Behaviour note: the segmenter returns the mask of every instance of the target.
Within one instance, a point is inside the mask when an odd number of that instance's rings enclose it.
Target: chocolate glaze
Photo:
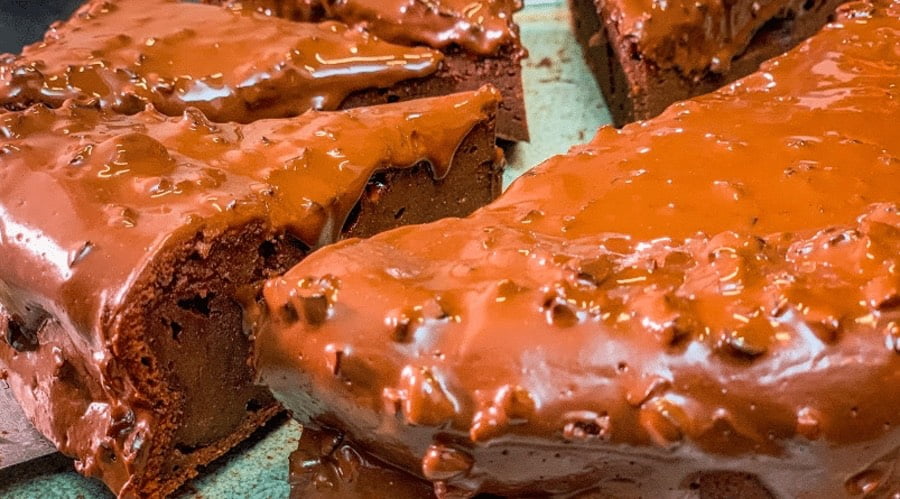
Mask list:
[[[0,363],[17,398],[38,429],[75,461],[81,473],[102,479],[121,496],[173,491],[160,469],[175,476],[192,474],[175,459],[215,440],[218,447],[198,449],[200,465],[215,457],[278,409],[273,406],[245,420],[243,433],[232,433],[247,412],[228,406],[229,401],[257,398],[238,376],[245,370],[247,341],[240,328],[240,308],[226,306],[237,299],[250,306],[263,275],[215,275],[230,268],[220,262],[222,241],[234,241],[224,258],[233,262],[287,257],[335,240],[373,173],[384,168],[406,168],[427,161],[435,178],[445,177],[460,143],[476,126],[492,118],[500,95],[488,87],[481,91],[337,113],[310,112],[294,119],[259,121],[249,125],[213,124],[194,108],[175,119],[148,109],[130,117],[104,112],[94,103],[68,101],[56,110],[37,105],[25,111],[0,114],[0,263],[0,331]],[[192,285],[164,280],[179,273],[171,267],[199,268],[199,283],[218,279],[247,286],[228,295],[224,288],[198,289],[196,303],[179,304],[187,317],[236,312],[238,318],[220,317],[221,327],[238,325],[233,337],[220,333],[226,354],[182,364],[176,349],[166,350],[152,311],[168,302],[163,290]],[[234,386],[221,392],[201,394],[205,406],[190,405],[179,388],[192,382],[182,376],[234,378]],[[220,353],[215,339],[200,339],[210,352]],[[274,252],[255,245],[268,240]]]
[[[900,493],[900,389],[900,129],[900,3],[859,3],[845,5],[840,20],[787,54],[765,64],[760,71],[713,94],[677,104],[656,119],[617,130],[604,127],[592,142],[542,164],[517,181],[499,200],[469,217],[391,231],[366,241],[348,240],[316,253],[263,289],[269,313],[257,339],[260,376],[304,425],[338,431],[369,455],[435,483],[437,495],[595,493],[616,496],[666,497],[688,493],[708,473],[746,473],[767,493],[780,497],[832,497]],[[328,304],[314,320],[302,313],[286,314],[317,300]]]
[[[603,92],[613,123],[617,126],[654,117],[676,102],[711,92],[758,70],[761,63],[782,54],[817,32],[830,20],[842,0],[809,0],[802,5],[802,9],[780,13],[755,30],[749,42],[731,58],[711,69],[708,55],[689,60],[690,64],[697,63],[694,73],[665,62],[658,64],[651,56],[653,52],[667,52],[660,47],[653,48],[647,53],[642,52],[635,39],[619,32],[618,18],[610,17],[600,6],[608,4],[603,0],[571,0],[570,4],[575,33],[587,62]],[[681,47],[676,41],[670,41],[667,49],[673,57]],[[712,42],[716,50],[730,50],[727,42]],[[689,45],[688,51],[703,47],[699,45]],[[691,57],[688,53],[679,53],[683,57]]]
[[[384,39],[403,44],[424,44],[441,50],[454,45],[473,53],[487,56],[497,54],[502,48],[513,49],[511,53],[518,57],[525,55],[519,39],[518,29],[513,20],[513,14],[524,6],[520,0],[273,0],[231,0],[229,5],[248,7],[272,15],[306,21],[317,21],[325,17],[340,20],[349,24],[359,24]]]
[[[757,32],[770,22],[801,17],[806,11],[817,7],[820,0],[623,0],[603,1],[597,0],[597,7],[604,17],[612,21],[618,35],[617,43],[633,45],[634,58],[646,59],[660,68],[678,68],[684,75],[700,77],[704,72],[725,73],[729,70],[732,60],[743,53]]]
[[[411,479],[407,473],[386,466],[343,440],[341,435],[332,431],[318,431],[304,428],[297,450],[290,455],[290,470],[291,498],[302,499],[317,497],[387,497],[393,499],[417,499],[431,495],[433,488],[425,481]]]
[[[363,31],[335,22],[317,24],[292,22],[211,6],[165,0],[95,0],[82,7],[69,21],[53,27],[42,42],[26,47],[21,56],[0,55],[0,106],[18,109],[39,101],[57,107],[66,99],[85,95],[97,98],[103,107],[130,114],[141,111],[148,102],[165,114],[178,116],[189,106],[200,109],[213,121],[249,122],[257,119],[297,115],[308,109],[336,109],[352,92],[373,87],[389,87],[401,81],[428,76],[438,69],[443,55],[424,47],[406,47],[387,43]]]

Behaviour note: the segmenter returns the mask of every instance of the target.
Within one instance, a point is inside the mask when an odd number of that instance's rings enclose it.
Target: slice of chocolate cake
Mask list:
[[[294,119],[262,120],[248,125],[214,124],[194,109],[177,118],[148,110],[129,116],[105,112],[97,104],[68,101],[55,110],[39,105],[0,117],[0,369],[31,420],[62,452],[75,458],[78,471],[102,481],[122,496],[166,495],[197,473],[197,468],[223,454],[280,409],[265,388],[254,386],[248,358],[253,314],[261,281],[289,269],[314,248],[343,237],[368,235],[397,225],[466,214],[497,196],[501,185],[500,157],[495,146],[494,123],[499,96],[493,88],[480,91],[341,112],[310,112]],[[301,314],[324,319],[324,302],[311,301]]]
[[[354,476],[378,476],[371,468],[382,462],[388,467],[379,474],[393,481],[398,469],[431,483],[438,497],[470,497],[481,492],[503,496],[620,497],[893,497],[900,492],[900,132],[900,1],[848,3],[836,21],[785,55],[764,63],[759,71],[719,91],[673,105],[655,119],[617,129],[604,127],[592,142],[545,162],[514,183],[499,199],[469,217],[392,230],[364,241],[348,240],[319,251],[263,288],[267,311],[256,341],[261,378],[306,427],[322,431],[301,447],[295,477],[298,486],[332,482],[337,490],[367,490]]]
[[[240,10],[169,0],[93,0],[77,11],[69,21],[54,26],[42,42],[26,47],[21,56],[0,55],[0,106],[18,110],[38,102],[57,107],[68,98],[86,96],[98,99],[104,108],[130,114],[141,111],[148,102],[167,115],[178,116],[189,106],[202,110],[213,122],[250,122],[257,119],[294,116],[308,109],[332,109],[356,107],[475,90],[492,80],[485,72],[494,71],[489,64],[475,71],[459,58],[447,58],[435,49],[398,45],[384,41],[363,30],[336,21],[297,23]],[[521,128],[503,135],[516,140],[528,138],[523,121]],[[516,96],[523,117],[520,81]],[[512,80],[496,79],[497,83],[509,85]]]
[[[519,38],[518,28],[512,15],[523,7],[520,0],[443,0],[431,1],[387,0],[204,0],[208,3],[225,4],[238,9],[246,9],[298,21],[313,22],[333,19],[363,28],[386,40],[407,45],[426,45],[444,52],[444,70],[424,82],[449,91],[473,90],[488,82],[498,88],[503,96],[497,122],[498,136],[510,140],[529,140],[524,101],[520,60],[526,55]],[[379,94],[384,101],[409,98],[404,93],[388,89],[366,93],[366,99],[378,99]]]
[[[814,33],[825,24],[841,0],[570,0],[576,35],[582,47],[588,64],[592,70],[606,99],[615,126],[656,116],[672,103],[709,92],[757,70],[761,62],[784,52]]]

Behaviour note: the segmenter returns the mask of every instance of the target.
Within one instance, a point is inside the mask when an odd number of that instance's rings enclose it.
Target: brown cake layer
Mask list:
[[[101,111],[97,105],[68,102],[53,110],[40,106],[0,115],[0,277],[0,367],[30,420],[64,453],[75,458],[79,472],[101,479],[120,496],[166,495],[279,411],[267,390],[253,385],[248,358],[253,314],[261,281],[289,269],[312,249],[344,237],[369,235],[401,224],[466,214],[494,198],[501,186],[500,158],[495,147],[494,123],[499,95],[488,87],[482,91],[334,113],[310,113],[291,119],[257,121],[249,125],[213,124],[195,110],[175,119],[150,110],[127,116]],[[313,303],[304,313],[315,315],[321,311]]]
[[[788,50],[820,29],[829,19],[841,0],[782,0],[725,2],[721,0],[650,2],[646,0],[617,0],[609,3],[596,0],[570,0],[576,36],[581,45],[587,62],[599,83],[615,125],[620,127],[632,121],[652,118],[675,102],[712,91],[756,71],[761,63]]]
[[[203,0],[207,3],[224,4],[234,9],[245,9],[303,22],[337,20],[365,30],[391,42],[408,45],[424,45],[444,51],[445,67],[435,78],[456,91],[473,90],[488,82],[498,88],[503,96],[497,120],[498,137],[510,140],[529,140],[520,62],[526,53],[519,39],[518,27],[513,20],[513,13],[521,9],[523,5],[517,0],[442,0],[438,2],[426,2],[403,0],[344,0],[337,2],[321,0]],[[425,87],[434,83],[429,80],[424,80]],[[401,89],[400,95],[409,91]]]
[[[392,230],[363,241],[344,241],[314,254],[263,288],[267,312],[255,342],[262,379],[306,427],[339,435],[340,443],[308,454],[311,473],[326,476],[343,462],[362,462],[361,474],[379,462],[431,482],[438,497],[467,497],[475,494],[640,497],[894,497],[900,488],[900,274],[900,2],[848,3],[835,22],[785,55],[763,64],[760,71],[716,92],[676,104],[655,119],[617,129],[604,127],[593,141],[545,162],[515,182],[498,200],[469,217]]]
[[[451,93],[476,90],[487,82],[499,89],[502,96],[497,117],[497,137],[510,141],[528,141],[529,137],[520,63],[516,60],[511,59],[504,54],[496,57],[477,57],[454,48],[445,50],[440,70],[429,77],[407,81],[386,89],[373,89],[361,91],[350,95],[340,107],[346,108],[400,101],[431,95],[444,95]]]
[[[23,109],[37,102],[59,107],[66,99],[85,96],[98,99],[103,108],[132,115],[150,104],[165,114],[178,117],[188,106],[202,110],[213,122],[249,122],[258,119],[295,116],[309,109],[340,109],[475,90],[494,81],[507,97],[503,105],[503,137],[515,140],[527,139],[519,71],[510,71],[511,63],[518,67],[517,58],[493,58],[476,65],[468,54],[450,50],[446,55],[425,47],[409,47],[386,42],[358,28],[334,21],[297,23],[268,17],[248,11],[167,0],[91,0],[64,23],[54,26],[42,42],[26,47],[21,56],[0,55],[0,108]]]

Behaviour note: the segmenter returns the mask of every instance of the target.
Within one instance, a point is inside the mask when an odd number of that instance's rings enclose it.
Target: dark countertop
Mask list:
[[[54,21],[67,18],[82,2],[81,0],[0,0],[0,53],[10,52],[18,53],[23,46],[40,40],[50,24]]]

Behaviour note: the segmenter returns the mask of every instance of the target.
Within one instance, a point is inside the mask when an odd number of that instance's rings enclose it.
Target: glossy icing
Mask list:
[[[427,48],[393,45],[362,31],[337,22],[298,23],[206,5],[160,0],[94,0],[83,7],[68,21],[53,27],[42,42],[26,47],[21,56],[0,55],[0,106],[21,107],[39,101],[58,107],[66,99],[84,95],[98,99],[103,107],[130,114],[142,110],[149,102],[165,114],[178,116],[189,106],[202,110],[213,122],[248,122],[258,119],[297,115],[308,109],[336,109],[351,92],[374,87],[388,87],[404,80],[428,76],[438,69],[443,55]]]
[[[598,6],[614,24],[622,42],[636,45],[636,52],[659,68],[679,68],[685,76],[690,77],[709,71],[721,73],[727,72],[733,59],[746,49],[756,33],[770,21],[789,19],[803,15],[806,10],[817,7],[816,0],[618,0],[598,1]]]
[[[437,179],[445,176],[459,145],[472,129],[495,114],[499,95],[488,86],[480,91],[335,113],[310,112],[294,119],[262,120],[249,125],[213,124],[194,109],[175,119],[150,110],[127,116],[104,112],[94,105],[69,101],[56,110],[37,105],[25,111],[0,114],[0,263],[0,330],[6,332],[0,344],[0,368],[37,428],[65,453],[77,457],[76,467],[86,475],[101,478],[116,492],[134,494],[132,476],[141,473],[153,451],[171,434],[171,414],[155,410],[142,391],[141,368],[128,363],[133,345],[127,335],[139,325],[130,314],[143,301],[155,298],[147,294],[181,246],[196,240],[203,252],[204,235],[262,225],[269,232],[289,235],[311,248],[334,241],[373,173],[388,167],[405,168],[428,160]]]
[[[318,0],[238,0],[229,3],[254,8],[267,13],[300,20],[316,20],[324,14],[329,18],[338,19],[349,24],[359,24],[384,39],[403,44],[425,44],[434,48],[443,49],[455,45],[473,53],[483,55],[495,55],[503,48],[513,48],[513,54],[523,55],[517,28],[513,21],[513,13],[523,8],[521,0],[343,0],[336,1]]]
[[[318,252],[264,288],[269,314],[257,340],[261,378],[304,425],[341,432],[367,454],[433,482],[438,495],[595,492],[660,498],[687,491],[693,475],[711,471],[751,472],[777,497],[832,497],[899,493],[898,452],[900,445],[900,134],[900,4],[856,2],[843,7],[839,21],[754,74],[715,93],[672,106],[657,119],[616,130],[604,127],[592,142],[545,162],[514,183],[500,199],[472,216],[395,230],[366,241],[348,240]],[[321,303],[317,314],[304,313],[310,303]]]

